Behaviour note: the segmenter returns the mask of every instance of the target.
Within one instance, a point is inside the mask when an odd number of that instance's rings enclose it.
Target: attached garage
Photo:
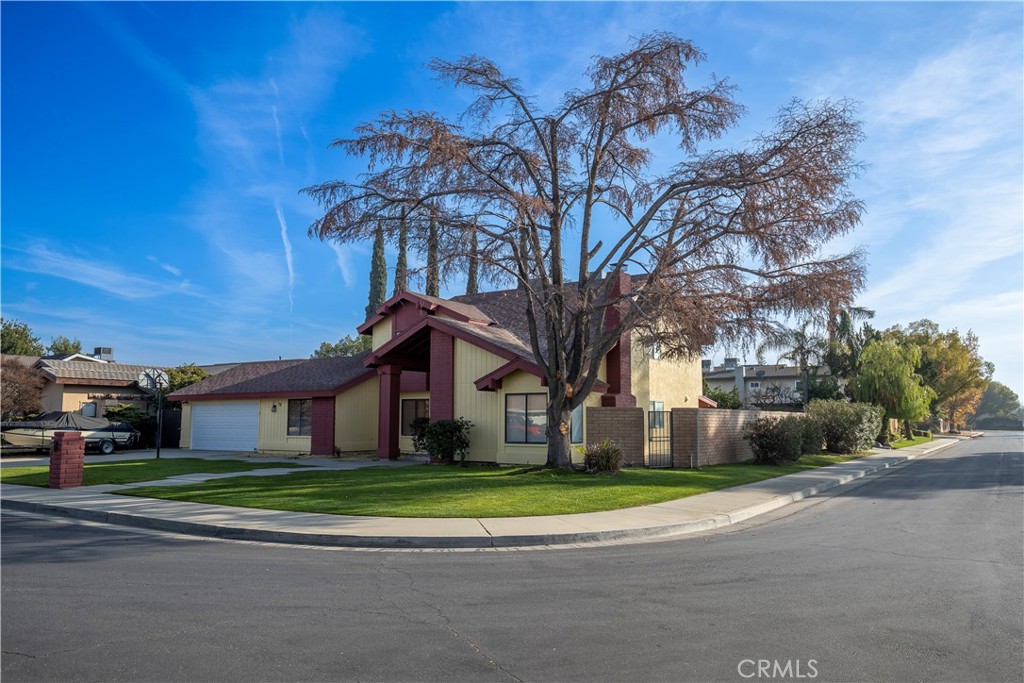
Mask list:
[[[376,381],[377,372],[364,366],[363,356],[262,361],[241,363],[170,394],[169,399],[182,402],[181,448],[200,450],[226,450],[244,452],[333,454],[346,449],[372,450],[376,444],[376,411],[369,416],[359,413],[363,421],[350,430],[348,421],[337,422],[336,415],[340,395],[367,384],[375,387],[372,393],[360,392],[357,400],[368,402],[368,407],[375,411],[377,406]],[[345,428],[343,432],[336,431],[336,422]]]
[[[191,448],[198,450],[217,450],[252,451],[257,449],[259,418],[259,401],[197,401],[193,403],[191,413]]]

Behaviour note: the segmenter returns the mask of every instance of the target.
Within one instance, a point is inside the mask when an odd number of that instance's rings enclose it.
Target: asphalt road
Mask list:
[[[652,543],[560,550],[463,552],[347,551],[191,539],[49,518],[4,513],[2,521],[2,676],[4,681],[317,681],[321,680],[612,681],[1021,681],[1024,676],[1022,559],[1024,555],[1024,455],[1019,432],[972,441],[727,531]]]

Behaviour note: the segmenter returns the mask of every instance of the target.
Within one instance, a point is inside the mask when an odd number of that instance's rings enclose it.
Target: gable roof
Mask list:
[[[358,356],[249,362],[242,363],[170,394],[168,398],[178,401],[205,400],[252,397],[298,397],[331,396],[375,374],[364,366],[365,353]]]
[[[480,310],[474,306],[457,301],[427,295],[416,292],[402,291],[392,297],[381,305],[372,316],[356,329],[361,334],[368,334],[374,325],[382,320],[397,307],[404,303],[412,303],[422,309],[432,313],[440,311],[453,319],[464,322],[472,322],[483,325],[492,324],[492,320]]]

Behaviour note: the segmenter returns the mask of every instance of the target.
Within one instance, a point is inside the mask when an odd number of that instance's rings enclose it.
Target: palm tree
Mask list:
[[[809,400],[809,386],[810,368],[812,364],[816,369],[825,357],[828,351],[828,342],[824,339],[813,334],[811,320],[805,320],[799,327],[792,329],[783,329],[765,339],[756,349],[757,357],[761,358],[767,350],[777,350],[781,352],[778,358],[779,362],[785,360],[794,362],[798,365],[802,382],[802,399],[805,406]]]

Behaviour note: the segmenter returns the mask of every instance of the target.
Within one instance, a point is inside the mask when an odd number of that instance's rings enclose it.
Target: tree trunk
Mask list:
[[[559,406],[549,402],[547,410],[548,425],[547,430],[547,439],[548,445],[546,467],[565,469],[572,469],[571,448],[569,423],[571,416],[571,412],[566,402],[560,402]]]
[[[904,421],[905,437],[908,441],[913,439],[913,433],[911,423],[908,419]]]

